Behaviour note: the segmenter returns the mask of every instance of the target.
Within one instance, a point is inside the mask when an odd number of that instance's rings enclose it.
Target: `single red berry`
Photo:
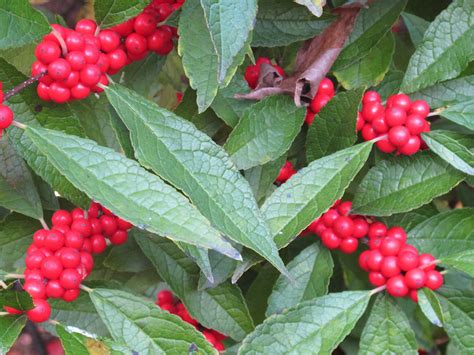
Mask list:
[[[60,275],[59,280],[60,286],[67,290],[71,289],[75,289],[79,287],[81,282],[81,277],[78,272],[74,269],[65,269]]]
[[[44,229],[39,229],[41,230],[36,231],[33,236],[33,243],[39,248],[44,246],[44,242],[46,237],[48,233],[48,231]]]
[[[32,65],[32,69],[31,69],[33,77],[34,76],[41,74],[39,73],[43,73],[47,72],[48,66],[39,61],[35,61]],[[40,82],[44,82],[44,75],[40,80]],[[3,102],[3,100],[0,101]]]
[[[411,105],[411,101],[408,95],[401,93],[399,94],[393,95],[387,103],[388,108],[389,107],[399,107],[407,111],[410,109]]]
[[[174,303],[174,299],[173,294],[171,291],[167,290],[163,290],[157,293],[157,301],[158,305],[166,304],[170,304]]]
[[[31,280],[34,280],[44,283],[45,280],[43,275],[39,269],[25,269],[24,275],[25,277],[25,282],[27,282]]]
[[[68,225],[62,224],[57,224],[52,227],[53,230],[56,230],[60,232],[64,235],[66,233],[70,230],[70,227]]]
[[[62,264],[64,268],[77,268],[80,264],[81,260],[81,256],[79,251],[77,249],[71,248],[63,248],[61,253],[60,258]]]
[[[125,46],[128,52],[134,54],[138,55],[141,54],[147,50],[147,41],[145,37],[136,33],[133,33],[127,37],[125,41]]]
[[[424,286],[427,279],[427,277],[425,271],[418,268],[416,268],[407,272],[405,276],[405,281],[408,287],[412,289],[418,289]]]
[[[92,255],[90,253],[84,252],[83,251],[79,254],[81,254],[81,264],[85,267],[87,272],[91,272],[93,270],[94,262]]]
[[[68,50],[69,51],[82,51],[84,48],[85,44],[84,37],[81,33],[73,31],[70,31],[65,40]]]
[[[400,275],[398,275],[389,279],[386,284],[387,287],[387,291],[391,296],[396,297],[404,297],[409,294],[409,289],[406,284],[405,281],[404,276]]]
[[[61,298],[64,293],[64,289],[60,284],[58,280],[51,280],[47,283],[46,288],[46,294],[48,298]]]
[[[383,238],[370,238],[369,241],[368,245],[370,250],[379,249]]]
[[[263,63],[264,64],[272,65],[271,60],[269,58],[265,57],[259,57],[259,59],[258,57],[256,61],[256,65],[259,69]]]
[[[45,248],[46,248],[54,252],[62,248],[64,244],[65,239],[64,235],[60,232],[56,230],[50,230],[47,235],[45,239],[44,244]]]
[[[157,24],[157,20],[151,15],[144,13],[142,13],[135,18],[134,27],[135,32],[140,35],[145,36],[145,37],[150,35],[155,31]]]
[[[369,272],[368,278],[369,276],[369,282],[373,285],[377,287],[385,285],[386,281],[385,277],[382,274],[382,273],[375,271],[371,271],[373,272]]]
[[[399,254],[406,252],[409,252],[415,254],[417,257],[418,255],[418,250],[413,246],[408,244],[404,244],[400,250]]]
[[[131,223],[124,220],[117,216],[116,221],[119,229],[124,230],[128,230],[132,228],[134,226]]]
[[[340,238],[346,238],[352,236],[352,234],[354,230],[354,224],[351,218],[346,216],[339,216],[334,222],[333,229],[334,233]]]
[[[107,72],[110,66],[109,58],[106,54],[102,53],[101,53],[97,62],[96,65],[100,70],[103,74]]]
[[[214,335],[210,331],[206,330],[202,331],[202,333],[203,335],[210,344],[214,345],[217,341]]]
[[[343,216],[347,216],[349,215],[352,208],[352,202],[348,201],[346,201],[341,203],[337,206],[337,210],[339,214]]]
[[[370,252],[369,250],[365,250],[360,254],[358,259],[359,265],[364,271],[369,271],[369,268],[367,263]]]
[[[166,27],[161,26],[154,31],[151,35],[147,37],[147,45],[148,49],[152,51],[159,52],[158,55],[168,42],[172,41],[172,34],[170,30]],[[247,67],[246,74],[252,76],[252,80],[255,81],[255,86],[258,79],[259,74],[259,70],[256,66],[250,65],[252,66]]]
[[[182,320],[192,325],[196,326],[198,325],[198,321],[191,317],[188,312],[184,305],[178,310],[178,316],[182,318]]]
[[[68,225],[70,225],[72,222],[72,217],[70,213],[68,211],[64,210],[58,210],[54,212],[51,219],[53,225],[63,224]]]
[[[29,280],[23,285],[23,289],[33,298],[39,298],[44,299],[46,296],[45,286],[43,282],[42,281],[34,280]]]
[[[385,118],[383,117],[378,117],[374,119],[373,119],[371,123],[372,126],[377,133],[384,133],[388,132],[389,128],[389,127],[385,121]]]
[[[405,124],[411,135],[418,135],[422,133],[425,127],[426,120],[420,115],[418,114],[410,114],[407,118],[406,122]]]
[[[60,258],[56,256],[49,256],[51,257],[46,257],[43,261],[41,265],[41,271],[45,277],[51,280],[54,280],[58,278],[63,270],[63,265]]]
[[[96,64],[100,56],[100,52],[97,46],[90,44],[86,44],[83,51],[86,62],[86,63],[91,64]]]
[[[84,241],[83,245],[81,249],[81,251],[87,252],[88,253],[92,253],[92,244],[90,240],[90,238],[86,238]]]
[[[368,235],[369,238],[376,238],[383,237],[386,235],[387,231],[387,227],[381,222],[375,222],[370,225]]]
[[[409,295],[409,296],[413,301],[417,303],[418,301],[418,291],[416,290],[410,290]]]
[[[50,101],[51,99],[49,93],[49,86],[45,84],[40,82],[37,87],[37,94],[40,99],[44,101]]]
[[[89,218],[98,218],[101,210],[101,206],[99,203],[95,202],[91,202],[91,203],[88,210],[88,214]]]
[[[91,87],[99,83],[102,73],[97,65],[89,64],[88,64],[81,70],[80,75],[80,79],[81,83],[89,87]]]
[[[430,112],[430,108],[427,102],[423,100],[415,100],[411,105],[409,112],[411,114],[415,114],[419,115],[424,118],[427,117]]]
[[[50,75],[53,80],[62,81],[60,80],[65,80],[69,75],[71,71],[71,67],[69,63],[66,59],[60,58],[59,58],[51,62],[48,66],[48,75]]]
[[[91,226],[89,220],[88,220],[84,218],[78,218],[74,220],[72,224],[70,229],[75,230],[82,234],[86,238],[90,236],[92,231]]]
[[[401,271],[398,265],[397,261],[397,257],[393,256],[385,256],[383,260],[380,267],[380,271],[384,277],[388,279],[389,278],[393,277],[401,273]]]
[[[58,44],[52,41],[46,40],[37,45],[35,49],[35,56],[40,62],[44,64],[48,64],[58,59],[61,55],[61,51]]]
[[[380,102],[367,102],[369,103],[363,105],[362,112],[362,114],[365,120],[370,122],[376,118],[383,117],[385,109],[384,108]]]
[[[135,18],[132,18],[127,21],[115,26],[110,29],[114,31],[115,31],[120,34],[120,35],[125,37],[134,31],[134,26]]]
[[[356,131],[361,131],[364,126],[365,122],[365,121],[360,111],[359,111],[357,116],[356,127]]]
[[[110,30],[104,30],[99,33],[98,37],[100,42],[100,46],[102,51],[107,53],[112,51],[116,49],[120,46],[121,42],[121,37],[117,32]]]
[[[391,128],[388,134],[388,138],[391,144],[395,145],[397,147],[401,147],[405,145],[408,141],[410,137],[410,133],[406,127],[402,126],[396,126]]]
[[[371,124],[365,124],[363,128],[362,129],[362,136],[365,141],[369,141],[377,137],[377,134]]]
[[[106,215],[104,215],[100,217],[100,221],[101,225],[103,231],[106,236],[110,236],[114,234],[117,231],[118,227],[116,220],[116,218]]]
[[[398,255],[399,252],[402,245],[401,241],[397,239],[389,237],[384,237],[386,238],[383,238],[381,243],[380,248],[381,253],[385,256],[394,256]]]
[[[400,107],[395,106],[395,107],[388,108],[385,112],[385,123],[391,127],[398,126],[405,124],[407,117],[407,115],[404,109]]]
[[[246,68],[245,72],[244,77],[248,85],[251,89],[255,89],[258,83],[259,74],[259,70],[257,66],[255,65],[250,65]],[[162,44],[158,40],[154,38],[151,40],[149,37],[148,41],[148,45],[151,50],[157,50],[152,48],[161,48]],[[154,43],[149,42],[151,41]]]
[[[419,255],[419,268],[420,268],[426,271],[430,270],[434,270],[436,265],[435,262],[436,260],[433,255],[425,253]]]
[[[89,221],[91,225],[91,234],[102,234],[102,227],[99,219],[97,218],[91,218],[89,213]]]
[[[87,19],[83,19],[79,21],[78,21],[75,27],[75,30],[80,33],[86,35],[94,35],[97,28],[97,24],[93,20]]]
[[[100,50],[100,41],[98,37],[93,35],[84,35],[85,44],[87,45],[91,45],[95,47]]]
[[[51,308],[48,302],[42,299],[40,299],[34,298],[33,301],[34,305],[33,309],[27,311],[26,314],[29,320],[33,322],[39,323],[48,320],[51,314]]]
[[[318,95],[326,95],[330,97],[333,97],[335,93],[334,85],[332,81],[328,78],[323,78],[320,83],[318,89]]]
[[[406,144],[402,146],[399,148],[399,152],[404,155],[408,155],[409,156],[414,154],[419,151],[419,150],[421,146],[421,141],[419,137],[417,136],[410,136]]]
[[[408,251],[403,251],[399,253],[398,258],[398,265],[402,271],[408,271],[413,269],[417,267],[419,263],[418,256],[418,255],[412,252]]]
[[[354,227],[353,236],[356,238],[362,238],[366,236],[368,232],[369,228],[369,224],[368,223],[364,218],[360,217],[353,219]]]
[[[384,258],[383,254],[378,250],[371,250],[370,253],[367,258],[367,265],[370,270],[375,271],[379,271],[383,260]]]
[[[106,250],[107,246],[107,244],[104,236],[100,234],[94,234],[96,235],[92,235],[90,239],[92,248],[92,253],[94,254],[98,254],[102,253]]]
[[[118,230],[110,237],[109,238],[110,242],[115,245],[119,245],[123,244],[127,241],[128,237],[128,233],[126,231],[122,230]]]
[[[280,170],[279,174],[276,179],[277,182],[282,183],[286,182],[289,179],[296,173],[295,169],[293,167],[292,163],[288,161],[286,161],[284,165]]]
[[[174,304],[169,303],[165,303],[159,306],[163,310],[173,314],[176,314],[176,308]]]
[[[30,255],[30,254],[35,252],[39,250],[39,249],[36,245],[32,244],[30,244],[26,251],[26,255]]]
[[[80,293],[80,291],[77,287],[76,289],[72,289],[66,290],[65,291],[62,297],[62,299],[66,302],[71,302],[75,300],[79,297]]]
[[[69,101],[71,94],[70,90],[63,84],[58,82],[53,82],[49,87],[49,95],[52,101],[53,101],[60,104]]]
[[[70,89],[75,86],[79,83],[80,77],[79,72],[75,71],[71,71],[71,72],[68,77],[64,80],[64,84],[66,87]]]
[[[0,105],[0,129],[4,129],[9,127],[13,121],[14,115],[12,111],[9,107],[4,105]]]
[[[36,269],[40,268],[42,263],[45,258],[45,255],[39,250],[33,252],[28,254],[25,259],[25,264],[28,269]]]
[[[64,245],[69,248],[73,248],[79,250],[81,249],[83,245],[84,239],[83,235],[79,232],[75,230],[71,230],[67,232],[66,232],[64,236]]]
[[[377,148],[381,151],[385,153],[390,153],[394,152],[397,148],[387,139],[382,139],[376,142],[376,144]]]
[[[90,87],[87,86],[81,83],[78,83],[76,86],[72,87],[70,91],[71,93],[72,98],[80,100],[88,97],[91,91]]]
[[[367,91],[366,91],[363,96],[362,102],[364,105],[370,102],[381,102],[381,98],[379,94],[375,91],[371,90]]]
[[[80,208],[75,208],[71,211],[71,215],[74,221],[76,219],[81,219],[85,218],[84,210]]]
[[[431,290],[435,290],[441,287],[443,283],[443,277],[441,273],[435,270],[429,270],[427,271],[426,272],[426,279],[425,286]]]
[[[81,70],[85,65],[86,64],[86,60],[83,52],[81,51],[71,51],[73,52],[69,52],[66,56],[66,59],[69,63],[71,67],[72,70],[77,71]]]
[[[332,227],[337,219],[338,219],[340,215],[339,214],[335,209],[330,209],[325,213],[321,216],[322,221],[326,227]]]
[[[334,234],[331,230],[327,229],[322,234],[321,239],[323,244],[329,249],[337,249],[340,245],[342,240]]]
[[[108,55],[109,63],[110,64],[109,71],[112,70],[119,70],[123,68],[126,64],[127,60],[127,56],[125,52],[121,49],[117,49],[107,54]]]
[[[144,52],[137,54],[136,54],[129,52],[127,53],[128,57],[128,60],[131,62],[129,63],[133,62],[140,61],[146,57],[149,53],[148,49],[147,48]]]
[[[386,232],[387,237],[390,237],[396,239],[400,241],[402,245],[406,242],[407,238],[407,235],[403,228],[398,226],[396,226],[391,228]]]
[[[326,95],[324,94],[320,94],[318,93],[313,99],[311,102],[310,106],[313,112],[317,114],[318,113],[319,113],[322,108],[331,100],[331,96]]]
[[[45,257],[53,256],[54,254],[54,252],[49,249],[45,247],[38,249],[40,251],[45,255]]]
[[[357,249],[359,244],[357,239],[352,237],[347,237],[343,239],[342,240],[340,246],[341,247],[339,247],[342,252],[348,254],[354,253]]]

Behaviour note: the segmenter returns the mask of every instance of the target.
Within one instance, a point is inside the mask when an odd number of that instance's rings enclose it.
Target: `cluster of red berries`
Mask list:
[[[13,121],[13,119],[14,115],[12,111],[8,106],[4,105],[3,104],[4,101],[3,84],[4,83],[0,82],[0,139],[2,136],[4,128],[5,129],[9,127]]]
[[[306,112],[305,121],[307,125],[311,125],[314,119],[316,114],[318,114],[321,109],[330,101],[335,94],[335,90],[333,82],[328,78],[324,78],[320,83],[316,94],[308,107]]]
[[[350,201],[343,202],[337,201],[334,206],[312,223],[306,230],[319,236],[323,244],[329,249],[338,249],[345,253],[352,253],[357,250],[360,239],[364,238],[363,241],[368,244],[369,249],[362,252],[359,257],[359,264],[362,269],[368,272],[369,282],[378,287],[385,285],[388,293],[395,297],[403,297],[408,296],[417,303],[417,290],[423,287],[435,290],[443,285],[443,277],[441,273],[435,270],[436,260],[432,254],[420,254],[415,247],[406,243],[407,235],[403,228],[398,226],[389,228],[381,222],[357,215],[350,215],[352,205]]]
[[[276,70],[282,77],[286,75],[283,69],[277,64],[273,64],[269,58],[263,57],[259,57],[256,61],[256,65],[250,65],[246,68],[245,72],[244,77],[248,84],[251,89],[255,89],[257,87],[261,69],[262,64],[267,64],[273,66]]]
[[[368,91],[363,95],[362,108],[358,115],[357,122],[357,130],[361,132],[363,139],[367,141],[378,137],[385,136],[384,138],[376,142],[376,146],[383,152],[388,153],[396,152],[397,154],[412,155],[425,146],[421,138],[421,133],[430,131],[430,124],[426,119],[431,109],[425,100],[417,100],[412,102],[409,96],[402,93],[390,96],[387,101],[385,107],[382,104],[380,95],[374,91]]]
[[[178,0],[154,0],[141,14],[123,23],[108,29],[100,30],[93,20],[85,19],[78,22],[74,30],[54,24],[52,33],[45,36],[35,49],[36,60],[32,66],[32,76],[44,74],[39,83],[37,89],[38,96],[43,100],[63,103],[73,100],[85,99],[91,93],[100,93],[102,90],[100,86],[108,84],[107,74],[111,75],[116,73],[126,65],[142,59],[151,51],[161,55],[167,55],[173,48],[173,38],[177,36],[176,29],[166,25],[158,26],[159,22],[167,18],[174,10],[179,8],[184,1]]]
[[[282,168],[280,170],[278,175],[275,181],[279,184],[281,184],[285,182],[293,176],[296,172],[292,163],[288,161],[286,161]]]
[[[184,321],[194,326],[198,330],[202,332],[202,333],[209,343],[211,343],[215,349],[221,352],[225,350],[225,348],[222,342],[226,337],[226,336],[214,330],[206,328],[199,324],[199,322],[191,317],[188,312],[183,303],[176,299],[171,291],[167,290],[162,290],[157,294],[157,298],[156,303],[160,308],[180,317]]]
[[[35,322],[43,322],[49,318],[51,310],[47,298],[60,298],[67,302],[71,302],[79,296],[81,282],[92,272],[94,263],[92,254],[101,254],[107,247],[107,238],[112,245],[119,245],[125,243],[128,237],[128,231],[132,225],[116,216],[99,204],[92,202],[87,212],[78,207],[70,212],[65,210],[57,210],[52,217],[52,230],[40,229],[34,233],[32,244],[28,247],[25,261],[24,282],[23,289],[30,294],[36,307],[26,312],[29,319]]]

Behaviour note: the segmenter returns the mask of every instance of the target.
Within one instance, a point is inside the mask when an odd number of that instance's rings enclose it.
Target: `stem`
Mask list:
[[[443,107],[439,108],[429,113],[427,117],[437,116],[438,115],[446,109],[446,107]]]
[[[385,285],[378,287],[370,291],[370,296],[371,296],[382,291],[386,289],[386,285]]]
[[[62,54],[64,58],[68,52],[67,47],[67,46],[64,40],[59,32],[53,29],[53,31],[51,32],[58,40],[60,44],[62,50]]]
[[[420,269],[424,269],[429,267],[433,265],[435,265],[441,262],[441,260],[437,260],[439,259],[435,260],[431,262],[420,267]]]
[[[380,136],[373,139],[371,141],[375,142],[374,143],[388,138],[388,135],[386,134],[381,136]]]
[[[4,277],[7,279],[24,279],[24,275],[20,274],[10,273],[11,274],[6,274]]]
[[[448,270],[444,270],[440,272],[441,275],[445,275],[450,271]]]
[[[81,284],[79,288],[82,290],[83,290],[89,293],[93,292],[93,289],[90,288],[82,284]]]
[[[28,127],[24,124],[14,120],[12,123],[12,126],[14,126],[23,130],[24,130]]]
[[[4,98],[5,102],[13,96],[17,94],[24,89],[31,85],[35,83],[48,73],[46,72],[48,71],[44,71],[32,77],[21,83],[12,89],[5,93]]]
[[[49,230],[49,227],[43,218],[40,218],[39,220],[42,225],[43,229],[48,230]]]
[[[60,323],[58,321],[51,319],[47,321],[49,322],[47,323],[49,323],[53,325],[59,325]]]
[[[10,314],[7,312],[0,312],[0,316],[6,316]]]
[[[7,289],[8,287],[4,281],[0,280],[0,287],[4,289]]]

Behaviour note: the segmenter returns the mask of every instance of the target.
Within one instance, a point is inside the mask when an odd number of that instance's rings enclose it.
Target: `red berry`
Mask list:
[[[365,250],[360,254],[358,259],[359,265],[364,271],[369,271],[369,268],[367,264],[368,258],[370,254],[370,252],[369,250]]]
[[[403,228],[401,227],[396,226],[389,229],[386,234],[387,236],[398,240],[403,244],[405,243],[407,239],[407,235]]]
[[[418,291],[416,290],[410,290],[409,295],[409,296],[413,301],[417,303],[418,301]]]
[[[408,95],[401,93],[399,94],[393,95],[387,103],[388,108],[389,107],[399,107],[407,111],[410,109],[411,105],[411,101]]]
[[[189,314],[187,310],[184,306],[185,305],[179,304],[183,306],[178,310],[178,316],[182,318],[182,320],[192,325],[196,326],[198,325],[198,321],[192,318]]]
[[[125,46],[126,48],[129,53],[138,55],[141,54],[147,50],[147,41],[145,37],[136,33],[133,33],[127,37],[125,41]]]
[[[86,64],[86,60],[83,52],[81,51],[71,51],[73,52],[69,52],[66,56],[66,59],[69,63],[71,67],[72,70],[77,71],[81,70],[85,65]]]
[[[337,219],[338,219],[340,215],[339,214],[336,210],[332,209],[329,209],[327,212],[322,215],[322,218],[321,216],[322,221],[326,227],[332,227]]]
[[[38,247],[43,247],[45,239],[48,233],[48,231],[44,229],[39,229],[41,230],[36,231],[33,236],[33,243]]]
[[[402,126],[396,126],[392,128],[391,128],[388,134],[388,138],[391,144],[396,145],[394,146],[400,147],[404,146],[408,141],[410,137],[410,133],[406,127]]]
[[[91,234],[102,234],[102,227],[99,219],[97,218],[91,218],[89,213],[89,221],[91,225]]]
[[[20,315],[24,313],[23,311],[7,306],[3,306],[3,309],[8,313],[14,315]]]
[[[426,121],[425,120],[421,115],[417,114],[412,114],[408,116],[405,124],[411,135],[418,135],[424,131]]]
[[[385,115],[385,123],[391,127],[403,125],[406,121],[407,117],[406,113],[404,109],[399,107],[391,107],[386,110]]]
[[[145,37],[150,35],[155,31],[157,24],[157,22],[155,18],[151,15],[144,13],[142,13],[135,18],[134,27],[135,32],[140,35],[145,36]]]
[[[370,122],[376,118],[383,117],[384,113],[384,108],[380,102],[367,102],[369,103],[363,105],[362,112],[362,114],[365,120]]]
[[[163,310],[173,314],[176,314],[176,308],[174,304],[169,303],[165,303],[159,306]]]
[[[207,330],[202,331],[202,333],[203,335],[210,344],[214,345],[217,341],[213,334],[209,331]]]
[[[62,264],[64,268],[75,268],[79,266],[81,261],[81,258],[80,253],[77,249],[71,248],[65,248],[61,249],[60,259]]]
[[[430,270],[434,270],[436,265],[434,263],[436,259],[435,259],[433,255],[425,253],[419,255],[419,268],[423,269],[426,271]]]
[[[79,100],[84,99],[88,97],[91,91],[90,87],[87,86],[81,83],[78,83],[76,86],[72,87],[70,91],[73,98]]]
[[[117,49],[107,54],[108,55],[109,63],[110,64],[109,71],[112,70],[119,70],[123,68],[126,64],[127,60],[127,56],[125,52],[121,49]]]
[[[356,124],[356,131],[361,131],[364,126],[365,122],[365,121],[361,113],[362,112],[358,112]]]
[[[385,153],[391,153],[396,150],[396,147],[387,139],[382,139],[376,142],[376,144],[379,150]]]
[[[270,59],[266,57],[259,57],[258,59],[257,57],[256,64],[257,68],[261,69],[260,68],[262,64],[267,64],[271,65],[272,64]]]
[[[49,86],[41,82],[38,85],[37,89],[37,93],[39,98],[44,101],[50,101],[51,99],[49,93]]]
[[[414,114],[419,115],[423,118],[427,117],[430,112],[430,108],[427,102],[423,100],[415,100],[411,105],[409,112],[410,114]]]
[[[366,91],[363,96],[362,102],[364,105],[370,102],[381,102],[381,98],[379,94],[375,91],[371,90],[367,91]]]
[[[389,128],[389,127],[385,121],[385,118],[383,117],[378,117],[374,119],[373,119],[371,123],[374,130],[378,133],[384,133],[388,132]]]
[[[126,231],[122,230],[118,230],[110,237],[109,238],[110,242],[115,245],[119,245],[123,244],[127,241],[128,237],[128,233]]]
[[[135,18],[132,18],[127,21],[115,26],[110,29],[114,31],[115,31],[121,35],[122,36],[126,36],[134,31],[134,26]]]
[[[370,270],[375,271],[379,271],[383,260],[384,258],[383,254],[378,250],[371,250],[370,253],[367,258],[367,265]]]
[[[421,145],[421,141],[419,137],[417,136],[410,136],[406,144],[400,147],[399,150],[400,153],[406,155],[412,155],[416,153],[420,149]]]
[[[341,238],[346,238],[351,236],[354,230],[354,225],[352,219],[346,216],[339,216],[335,221],[333,226],[333,230],[336,235]]]
[[[385,278],[390,278],[395,276],[401,273],[401,271],[398,265],[397,261],[397,257],[393,256],[385,256],[383,260],[380,267],[380,271]]]
[[[418,259],[418,255],[409,251],[403,251],[399,253],[398,258],[398,265],[402,271],[408,271],[413,269],[417,267],[419,262]]]
[[[117,224],[119,229],[124,230],[128,230],[134,226],[130,223],[118,217],[116,219]]]
[[[83,252],[80,253],[81,257],[81,264],[85,267],[87,272],[91,272],[93,268],[94,264],[94,261],[91,254],[86,252],[81,251]]]
[[[381,253],[385,256],[393,256],[398,255],[399,252],[402,245],[401,241],[397,239],[389,237],[384,237],[386,238],[383,238],[381,243],[380,248]]]
[[[27,248],[26,253],[26,255],[30,255],[30,254],[35,252],[39,250],[39,249],[36,245],[32,244],[29,244],[31,245]]]
[[[114,234],[117,231],[118,227],[116,220],[116,218],[106,215],[104,215],[100,217],[100,221],[101,225],[103,231],[106,236],[110,236]]]
[[[163,49],[168,42],[172,41],[172,34],[167,27],[162,26],[156,29],[151,35],[147,37],[147,46],[149,50],[157,52],[159,54],[161,54]],[[249,66],[246,71],[247,76],[247,72],[252,76],[252,80],[255,81],[255,87],[258,80],[259,73],[259,69],[255,66]]]
[[[377,287],[382,286],[386,283],[386,280],[382,273],[375,271],[371,271],[373,272],[369,272],[368,278],[369,276],[369,282],[373,285]]]
[[[356,238],[362,238],[366,236],[368,232],[369,228],[369,225],[367,221],[363,218],[356,218],[353,220],[354,226],[353,236]]]
[[[78,272],[74,269],[65,269],[60,275],[59,280],[60,286],[67,290],[71,289],[75,289],[79,287],[81,282],[81,277]]]
[[[371,124],[365,124],[363,128],[362,129],[362,136],[365,141],[369,141],[377,137],[377,134]]]
[[[35,269],[31,270],[30,269],[26,269],[24,273],[25,278],[25,282],[26,282],[30,280],[35,280],[41,282],[42,284],[45,280],[43,275],[39,269]]]
[[[174,301],[173,293],[171,291],[167,290],[163,290],[159,292],[158,291],[157,298],[158,305],[167,304],[172,304]]]
[[[71,31],[68,35],[65,40],[68,50],[69,51],[81,51],[83,50],[85,45],[84,36],[80,33],[73,31]]]
[[[83,219],[85,216],[84,211],[80,208],[75,208],[71,211],[71,215],[73,219],[73,220],[78,219]]]
[[[110,66],[109,58],[106,54],[102,53],[101,53],[98,60],[96,64],[96,66],[100,69],[101,73],[106,73],[108,70]]]
[[[70,225],[72,222],[72,217],[70,213],[68,211],[64,210],[57,210],[57,211],[53,213],[51,220],[53,225],[57,225],[61,224]]]
[[[51,280],[47,283],[46,288],[46,294],[48,298],[61,298],[64,293],[64,289],[60,284],[58,280]]]
[[[75,230],[71,230],[67,232],[66,232],[64,236],[64,245],[69,248],[73,248],[78,250],[82,248],[84,240],[84,239],[83,235],[79,232]]]
[[[0,129],[4,129],[9,127],[13,121],[14,116],[12,111],[9,107],[4,105],[0,105]]]
[[[358,240],[355,238],[351,237],[347,237],[343,239],[342,240],[339,249],[344,253],[349,254],[353,253],[357,250],[358,246]]]
[[[418,268],[416,268],[407,272],[405,276],[405,281],[408,287],[412,289],[418,289],[424,286],[427,279],[427,277],[425,271]]]
[[[80,33],[86,35],[94,35],[97,28],[97,24],[93,20],[87,19],[83,19],[79,21],[78,21],[75,27],[75,30]]]
[[[58,59],[61,55],[61,51],[57,43],[52,41],[46,40],[37,45],[35,49],[35,55],[38,60],[44,64],[48,64]]]
[[[63,234],[67,233],[70,229],[68,225],[62,224],[57,224],[59,225],[55,225],[51,228],[54,230],[56,230],[62,233]]]
[[[42,299],[35,299],[34,297],[33,301],[34,305],[33,309],[27,311],[26,314],[28,318],[30,321],[39,323],[48,320],[51,314],[51,308],[48,302]]]
[[[431,290],[435,290],[441,287],[443,283],[443,277],[441,273],[435,270],[429,270],[427,271],[426,272],[426,279],[425,286]]]
[[[318,113],[319,113],[322,108],[331,100],[331,97],[327,95],[318,93],[313,99],[311,102],[310,106],[313,112],[317,114]]]
[[[352,202],[348,201],[346,201],[341,203],[337,206],[337,210],[339,214],[343,216],[347,216],[349,215],[352,208]]]
[[[87,252],[88,253],[92,253],[92,244],[90,240],[90,238],[86,238],[84,241],[83,245],[81,249],[81,251]]]
[[[71,94],[70,90],[63,84],[58,82],[53,82],[49,87],[49,96],[51,99],[53,101],[60,104],[69,101]]]
[[[23,286],[23,288],[31,297],[44,299],[46,296],[45,286],[43,282],[38,280],[28,280]]]
[[[387,287],[387,291],[391,296],[396,297],[404,297],[409,294],[409,289],[406,284],[405,281],[404,277],[402,275],[398,275],[389,279],[386,284]]]
[[[87,238],[91,235],[91,226],[89,220],[88,220],[84,218],[78,218],[73,221],[73,222],[71,226],[71,229],[77,231]]]
[[[319,85],[317,94],[320,95],[326,95],[330,97],[333,97],[335,93],[334,86],[333,82],[329,79],[327,78],[323,78],[320,83]]]
[[[417,257],[418,255],[418,251],[414,246],[407,244],[404,244],[400,250],[399,254],[406,252],[409,252],[415,254]]]
[[[257,66],[255,65],[250,65],[246,68],[245,72],[244,77],[248,84],[248,85],[251,89],[255,89],[258,83],[259,74],[259,70]],[[151,51],[152,50],[157,50],[152,48],[161,48],[162,44],[155,38],[152,40],[150,40],[150,36],[148,40],[148,45]],[[154,41],[151,44],[150,41]],[[158,45],[159,42],[159,47]]]
[[[49,256],[51,257],[46,257],[43,261],[41,267],[41,271],[45,277],[51,280],[57,279],[61,274],[63,270],[63,265],[59,257],[55,256]]]
[[[377,238],[385,236],[387,232],[387,227],[381,222],[375,222],[370,225],[368,235],[369,238]]]
[[[97,65],[88,64],[81,70],[80,75],[80,77],[81,83],[87,86],[91,87],[99,83],[102,73]]]
[[[340,245],[342,240],[333,233],[332,231],[328,229],[323,232],[321,238],[323,244],[329,249],[337,249]]]
[[[98,37],[100,42],[100,46],[102,51],[107,53],[112,51],[116,49],[120,46],[121,42],[121,38],[119,34],[117,32],[110,30],[104,30],[99,33]]]
[[[71,302],[75,300],[79,297],[80,293],[80,291],[77,287],[76,289],[70,289],[65,291],[62,297],[63,300],[67,302]]]
[[[106,250],[107,246],[106,240],[105,239],[103,235],[99,234],[94,234],[96,235],[92,235],[90,239],[91,243],[92,251],[93,254],[98,254],[102,253]]]
[[[368,243],[370,250],[379,249],[381,242],[383,238],[370,238]]]
[[[86,63],[91,64],[95,64],[98,60],[100,56],[100,52],[97,46],[90,44],[86,44],[83,51],[86,62]]]
[[[48,75],[54,80],[60,81],[66,79],[69,75],[71,72],[71,67],[69,63],[66,59],[60,58],[59,58],[51,62],[48,66]]]
[[[40,250],[39,250],[32,252],[26,256],[25,260],[25,264],[28,269],[36,269],[40,268],[45,256]]]
[[[44,242],[44,246],[48,249],[52,251],[56,251],[62,248],[64,244],[65,239],[64,235],[60,232],[56,230],[49,230]]]

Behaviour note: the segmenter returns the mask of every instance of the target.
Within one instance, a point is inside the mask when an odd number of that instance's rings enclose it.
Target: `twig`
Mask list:
[[[10,273],[11,274],[7,274],[3,277],[5,277],[5,279],[24,279],[24,275],[20,274]]]
[[[24,130],[28,127],[26,125],[15,120],[12,123],[13,126],[20,128],[20,129]]]
[[[371,296],[382,291],[386,289],[386,285],[382,285],[384,286],[381,286],[371,290],[369,294],[371,295],[369,296]]]
[[[7,289],[8,287],[4,281],[0,280],[0,287],[4,289]]]
[[[40,218],[39,220],[43,228],[43,229],[48,230],[49,230],[49,227],[43,218]]]
[[[93,292],[93,289],[90,288],[82,284],[81,284],[79,288],[82,290],[83,290],[89,293]]]
[[[53,29],[53,31],[51,32],[57,39],[58,40],[62,50],[62,54],[64,58],[68,52],[66,43],[61,35],[57,30]]]
[[[0,316],[6,316],[10,314],[7,312],[0,312]]]
[[[24,89],[38,81],[44,76],[47,74],[47,70],[42,72],[26,80],[7,92],[5,93],[4,98],[5,101],[9,99],[13,96],[17,94]]]
[[[438,115],[446,109],[446,107],[443,107],[436,109],[428,114],[427,117],[437,116]]]

